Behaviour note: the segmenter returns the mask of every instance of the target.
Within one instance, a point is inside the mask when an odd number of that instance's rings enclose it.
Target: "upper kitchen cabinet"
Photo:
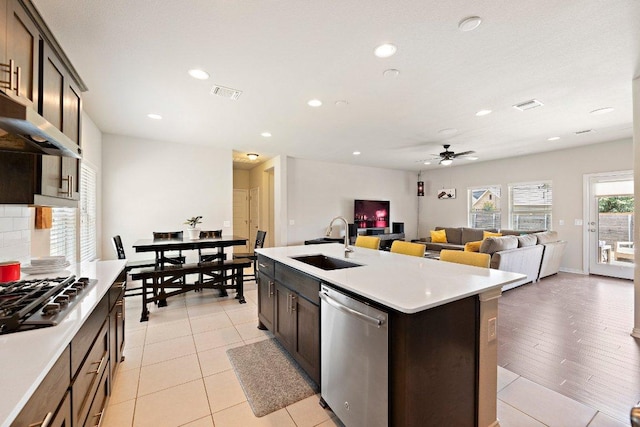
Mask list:
[[[5,41],[4,76],[3,80],[6,93],[17,98],[36,109],[38,104],[38,81],[40,38],[40,30],[21,2],[17,0],[6,0],[0,3],[0,9],[4,5],[6,24]]]

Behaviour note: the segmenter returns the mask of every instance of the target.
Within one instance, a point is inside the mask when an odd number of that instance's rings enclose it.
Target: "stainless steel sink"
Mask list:
[[[324,270],[332,270],[357,267],[362,265],[350,262],[337,258],[330,257],[320,254],[314,255],[308,255],[291,257],[291,258]]]

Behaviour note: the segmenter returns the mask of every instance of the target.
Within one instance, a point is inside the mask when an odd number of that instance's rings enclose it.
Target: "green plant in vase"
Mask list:
[[[197,227],[201,222],[202,216],[195,216],[186,220],[186,221],[183,223],[188,225],[188,230],[187,230],[190,239],[194,240],[199,238],[200,230],[201,229]]]

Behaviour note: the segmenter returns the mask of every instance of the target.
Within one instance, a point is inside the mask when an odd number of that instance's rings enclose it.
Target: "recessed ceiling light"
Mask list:
[[[424,161],[423,164],[425,165],[429,165],[432,163],[429,161]]]
[[[591,111],[590,114],[597,115],[599,115],[609,113],[614,111],[614,108],[610,107],[604,107],[606,108],[602,108]]]
[[[394,45],[389,43],[384,43],[386,44],[382,44],[375,48],[374,52],[375,56],[379,57],[380,58],[387,58],[395,54],[398,48]]]
[[[438,131],[439,134],[446,135],[450,135],[454,134],[458,132],[458,130],[454,128],[446,128]]]
[[[460,31],[466,32],[474,30],[482,23],[482,19],[480,17],[476,16],[473,16],[465,18],[459,22],[458,27]]]
[[[339,100],[335,102],[335,105],[338,107],[343,107],[348,105],[348,102],[345,100]]]
[[[354,151],[352,154],[356,156],[361,154],[361,152],[359,151]]]
[[[146,115],[148,116],[146,117],[156,120],[158,120],[162,119],[162,116],[158,114],[154,113],[150,113]]]
[[[316,99],[311,99],[313,100],[309,100],[307,104],[312,107],[318,107],[322,105],[322,103],[320,100]]]
[[[188,74],[195,79],[204,80],[208,79],[210,77],[208,73],[206,71],[199,69],[190,69],[189,71],[188,69]]]
[[[262,136],[266,138],[269,138],[273,135],[269,132],[262,132],[261,135]]]
[[[252,161],[256,160],[259,156],[258,154],[254,153],[248,153],[247,155],[248,159]]]
[[[553,136],[555,137],[551,137],[546,140],[550,141],[555,141],[560,139],[560,137],[558,136]]]
[[[491,111],[493,110],[486,109],[485,109],[478,111],[476,114],[476,116],[485,116],[493,112]]]
[[[400,71],[396,69],[388,69],[383,72],[383,76],[389,78],[393,78],[397,77],[400,73]]]
[[[474,156],[465,156],[464,159],[472,161],[478,160],[478,157]]]

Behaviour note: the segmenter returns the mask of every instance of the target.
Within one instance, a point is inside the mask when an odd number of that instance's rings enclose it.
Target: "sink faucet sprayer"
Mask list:
[[[344,252],[345,258],[348,258],[350,253],[354,251],[348,246],[349,240],[349,229],[347,220],[344,217],[338,216],[333,218],[327,228],[326,232],[326,236],[329,237],[331,233],[333,223],[337,220],[341,220],[344,224],[345,228],[344,247],[345,245]]]

